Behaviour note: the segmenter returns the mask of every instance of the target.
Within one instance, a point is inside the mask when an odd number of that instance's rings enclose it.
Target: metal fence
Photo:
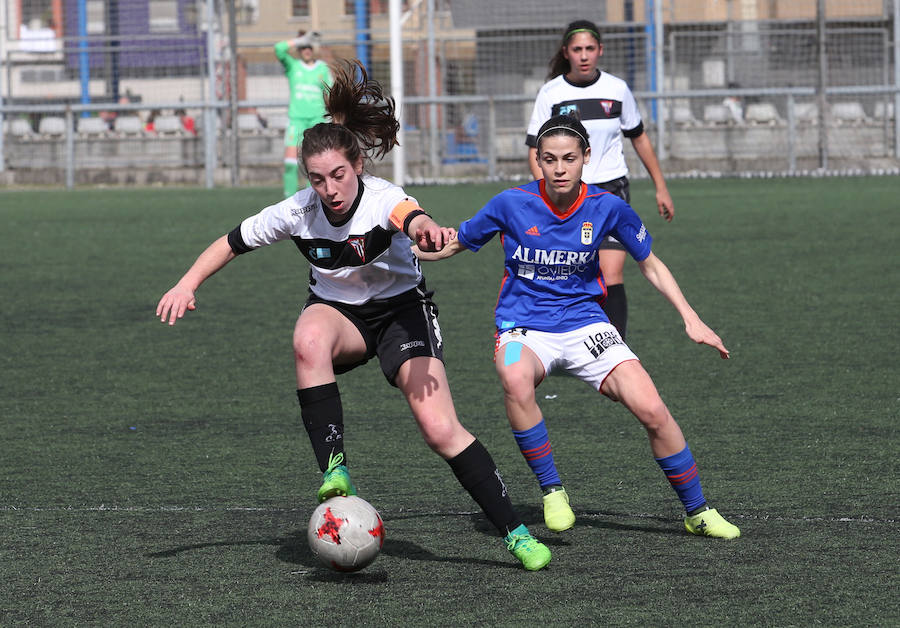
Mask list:
[[[210,186],[280,181],[288,86],[270,48],[293,33],[243,30],[235,19],[233,2],[207,0],[182,4],[171,32],[161,33],[148,21],[107,12],[93,34],[84,22],[68,17],[63,33],[43,41],[30,31],[13,29],[11,2],[0,8],[0,182],[67,185],[172,183]],[[897,46],[900,11],[896,2],[828,2],[828,10],[785,18],[748,19],[737,11],[749,3],[729,0],[725,19],[689,20],[675,13],[689,3],[645,2],[647,13],[616,22],[604,9],[593,18],[604,26],[603,68],[630,82],[665,172],[670,175],[781,174],[812,172],[897,172],[900,165],[900,139],[895,116],[900,107],[900,51]],[[481,2],[454,0],[407,2],[401,26],[402,84],[403,149],[373,167],[381,174],[398,173],[407,181],[447,181],[527,177],[525,131],[531,107],[566,22],[588,11],[577,3],[555,9],[535,0]],[[391,86],[391,31],[372,22],[361,50],[359,33],[339,29],[321,30],[322,53],[330,60],[364,55],[371,75]],[[626,146],[634,176],[642,176],[641,166]],[[200,9],[189,15],[181,10],[189,4]]]

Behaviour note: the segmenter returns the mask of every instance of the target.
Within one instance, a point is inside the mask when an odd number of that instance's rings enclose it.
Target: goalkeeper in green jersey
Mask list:
[[[296,38],[278,42],[274,47],[275,55],[283,66],[289,85],[290,97],[288,115],[288,122],[284,138],[284,171],[283,184],[285,197],[289,197],[298,191],[298,148],[305,130],[325,120],[324,90],[332,84],[333,80],[329,67],[324,61],[316,58],[313,43],[316,34],[300,30]],[[296,49],[299,59],[291,54],[291,49]]]

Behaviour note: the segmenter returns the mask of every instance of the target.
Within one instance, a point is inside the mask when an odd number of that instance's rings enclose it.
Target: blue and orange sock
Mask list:
[[[562,483],[556,468],[547,428],[543,418],[538,424],[527,430],[522,431],[512,430],[515,439],[523,456],[535,475],[542,489],[554,486],[561,486]]]
[[[687,445],[681,452],[662,458],[656,458],[657,462],[689,514],[705,506],[706,502],[702,490],[696,463]]]

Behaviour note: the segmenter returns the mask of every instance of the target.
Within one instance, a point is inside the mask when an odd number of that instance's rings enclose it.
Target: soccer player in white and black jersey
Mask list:
[[[412,239],[421,250],[439,251],[456,232],[438,225],[399,187],[364,173],[365,159],[383,156],[395,146],[399,124],[394,115],[394,104],[359,64],[347,63],[336,72],[334,83],[326,93],[326,107],[333,122],[317,124],[304,132],[299,158],[312,186],[250,217],[208,247],[175,286],[162,296],[155,314],[171,325],[196,306],[195,292],[203,282],[237,256],[279,241],[292,240],[310,264],[309,296],[294,329],[293,342],[300,413],[323,477],[317,496],[320,502],[335,496],[357,494],[347,467],[341,399],[335,378],[377,356],[386,379],[403,393],[427,444],[448,463],[457,478],[504,537],[507,548],[529,571],[543,568],[551,559],[549,548],[532,537],[514,509],[499,471],[485,447],[461,425],[456,415],[442,359],[442,343],[436,309],[410,245]]]
[[[588,131],[592,157],[584,169],[584,182],[602,187],[630,203],[628,171],[623,152],[622,136],[629,139],[655,185],[658,210],[661,216],[670,222],[674,215],[674,208],[658,160],[644,128],[636,102],[626,82],[597,68],[604,47],[598,29],[594,23],[586,20],[577,20],[567,25],[559,48],[550,63],[548,79],[537,95],[527,132],[526,143],[529,147],[528,165],[535,179],[543,177],[536,156],[536,134],[542,124],[554,115],[570,115],[580,120]],[[610,236],[604,242],[599,256],[608,290],[604,308],[612,323],[625,339],[627,323],[627,303],[623,275],[626,251],[616,239]]]

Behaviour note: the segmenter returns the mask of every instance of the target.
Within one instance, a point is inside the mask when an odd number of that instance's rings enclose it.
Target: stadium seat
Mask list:
[[[832,104],[831,111],[834,119],[841,123],[860,123],[866,121],[868,117],[864,110],[860,102],[851,101],[853,102],[840,102]]]
[[[47,116],[42,118],[39,123],[38,131],[41,135],[50,136],[55,136],[64,135],[66,132],[66,122],[64,118],[55,116]]]
[[[154,129],[156,133],[166,135],[179,134],[185,132],[185,130],[179,117],[174,115],[159,115],[154,121]]]
[[[275,131],[282,132],[287,128],[288,120],[287,116],[283,114],[274,114],[268,117],[268,128]]]
[[[8,131],[11,136],[19,138],[27,138],[34,135],[34,131],[29,121],[23,118],[16,118],[9,121]]]
[[[76,119],[76,129],[79,134],[104,134],[108,132],[109,128],[107,124],[103,119],[96,117],[92,117],[82,118],[80,117]]]
[[[752,103],[747,105],[744,117],[745,121],[754,124],[766,124],[773,125],[782,121],[775,106],[771,103]]]
[[[817,122],[818,120],[819,110],[817,102],[801,102],[799,103],[795,103],[794,110],[796,120],[803,122]]]
[[[142,133],[144,126],[142,121],[138,116],[132,115],[121,115],[116,117],[114,125],[114,129],[117,133],[124,134],[138,134]]]
[[[261,132],[263,128],[256,114],[254,113],[243,113],[238,115],[237,124],[238,122],[238,131],[242,133],[257,133]]]
[[[874,113],[874,117],[880,120],[886,118],[890,119],[894,117],[894,102],[888,102],[880,101],[875,103]]]
[[[704,107],[703,120],[708,123],[721,124],[727,123],[733,120],[732,116],[727,107],[720,104],[709,104]]]
[[[695,123],[696,121],[690,108],[688,105],[675,105],[670,108],[670,120],[677,124],[687,125]]]

